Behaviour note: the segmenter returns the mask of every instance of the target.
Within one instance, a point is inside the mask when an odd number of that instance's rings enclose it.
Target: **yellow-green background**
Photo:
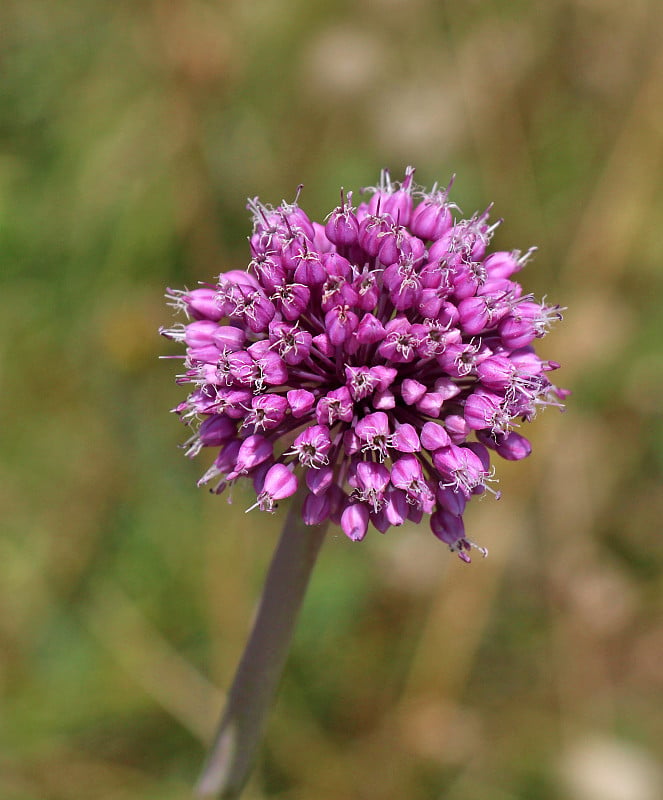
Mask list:
[[[162,298],[166,286],[189,286],[247,262],[247,195],[277,203],[304,183],[301,205],[320,220],[337,203],[339,189],[372,185],[384,165],[397,177],[411,163],[423,185],[457,176],[453,197],[468,214],[494,200],[500,248],[540,248],[521,278],[527,289],[568,307],[565,320],[543,343],[542,353],[563,363],[558,382],[573,389],[565,415],[549,409],[530,427],[535,450],[528,462],[498,465],[504,499],[474,502],[466,520],[470,536],[490,548],[490,557],[465,567],[422,526],[372,534],[359,546],[335,532],[324,547],[248,799],[313,800],[659,800],[663,793],[659,759],[663,737],[662,478],[663,326],[663,15],[660,0],[337,0],[328,4],[311,0],[5,0],[0,9],[0,797],[4,800],[163,800],[187,797],[242,646],[282,515],[244,514],[249,492],[237,486],[233,506],[194,487],[206,459],[189,462],[176,447],[186,433],[170,410],[184,395],[173,382],[176,364],[156,357],[175,350],[155,332],[173,319]]]

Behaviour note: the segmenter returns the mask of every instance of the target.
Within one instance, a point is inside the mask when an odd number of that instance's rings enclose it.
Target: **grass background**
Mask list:
[[[527,463],[498,465],[504,498],[474,503],[466,518],[471,537],[490,547],[491,557],[466,568],[422,527],[371,535],[360,547],[334,533],[323,550],[248,800],[657,800],[663,793],[659,760],[663,738],[662,607],[663,185],[663,8],[657,0],[463,0],[341,0],[329,4],[298,0],[5,0],[0,9],[0,793],[3,800],[166,800],[187,798],[246,635],[282,516],[244,515],[249,495],[238,486],[231,505],[194,487],[205,461],[188,462],[175,447],[185,436],[169,410],[183,397],[155,330],[172,319],[162,293],[247,263],[247,195],[276,203],[303,183],[302,207],[320,219],[338,202],[338,189],[374,184],[381,166],[398,175],[411,163],[423,185],[457,176],[453,197],[467,214],[495,201],[498,247],[540,250],[521,277],[527,289],[568,307],[565,321],[543,343],[542,352],[564,364],[558,382],[574,390],[565,415],[549,410],[531,428],[535,452]]]

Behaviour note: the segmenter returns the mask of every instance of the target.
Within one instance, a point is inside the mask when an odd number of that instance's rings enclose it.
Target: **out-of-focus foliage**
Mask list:
[[[663,110],[662,7],[659,0],[488,0],[346,0],[327,4],[298,0],[60,0],[5,0],[0,9],[0,520],[0,734],[0,796],[5,800],[161,800],[187,797],[241,648],[282,516],[244,515],[248,497],[238,488],[231,504],[194,488],[205,462],[190,463],[175,449],[186,433],[168,411],[181,397],[155,329],[171,320],[162,298],[165,285],[192,287],[221,270],[247,263],[247,195],[277,202],[303,182],[302,206],[318,218],[337,203],[337,190],[373,184],[380,168],[416,164],[421,184],[458,176],[453,196],[466,212],[495,201],[499,246],[541,249],[522,277],[526,288],[568,307],[566,321],[544,342],[544,353],[565,365],[558,381],[574,390],[565,415],[548,410],[532,428],[535,450],[528,463],[500,467],[504,499],[478,502],[467,519],[471,537],[489,547],[491,556],[467,569],[424,529],[406,528],[355,545],[336,534],[326,544],[301,621],[287,676],[247,798],[394,800],[654,800],[663,795],[656,748],[663,740],[662,686],[663,350]]]

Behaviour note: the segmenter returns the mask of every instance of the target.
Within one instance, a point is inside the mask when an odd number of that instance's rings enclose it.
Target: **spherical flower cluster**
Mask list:
[[[496,225],[488,225],[488,211],[463,220],[448,198],[449,187],[426,192],[413,183],[414,168],[407,168],[403,181],[394,182],[384,170],[378,186],[366,191],[371,198],[354,208],[350,192],[322,225],[311,221],[294,201],[271,208],[254,199],[247,205],[254,218],[249,269],[222,273],[216,282],[191,291],[168,291],[173,306],[187,313],[189,323],[162,330],[163,335],[186,344],[185,370],[178,382],[193,384],[189,397],[174,410],[186,421],[200,423],[186,445],[189,457],[206,447],[219,449],[214,463],[199,481],[218,493],[242,476],[251,476],[257,496],[254,507],[269,511],[304,484],[303,519],[309,526],[331,519],[353,540],[362,540],[371,522],[379,531],[428,516],[432,532],[467,562],[473,543],[464,536],[463,513],[468,499],[489,489],[494,479],[490,452],[512,461],[529,456],[531,444],[514,428],[533,417],[540,406],[559,405],[566,393],[552,385],[547,374],[560,365],[538,358],[532,345],[560,315],[560,308],[536,301],[513,279],[532,252],[486,252]]]

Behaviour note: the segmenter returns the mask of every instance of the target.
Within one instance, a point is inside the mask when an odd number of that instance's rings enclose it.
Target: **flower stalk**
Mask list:
[[[305,493],[300,490],[290,503],[289,512],[269,569],[252,630],[226,701],[226,706],[197,786],[197,795],[202,798],[218,797],[222,800],[232,800],[239,797],[248,779],[265,726],[267,717],[282,674],[297,619],[315,563],[328,525],[307,526],[302,519],[302,507]]]

